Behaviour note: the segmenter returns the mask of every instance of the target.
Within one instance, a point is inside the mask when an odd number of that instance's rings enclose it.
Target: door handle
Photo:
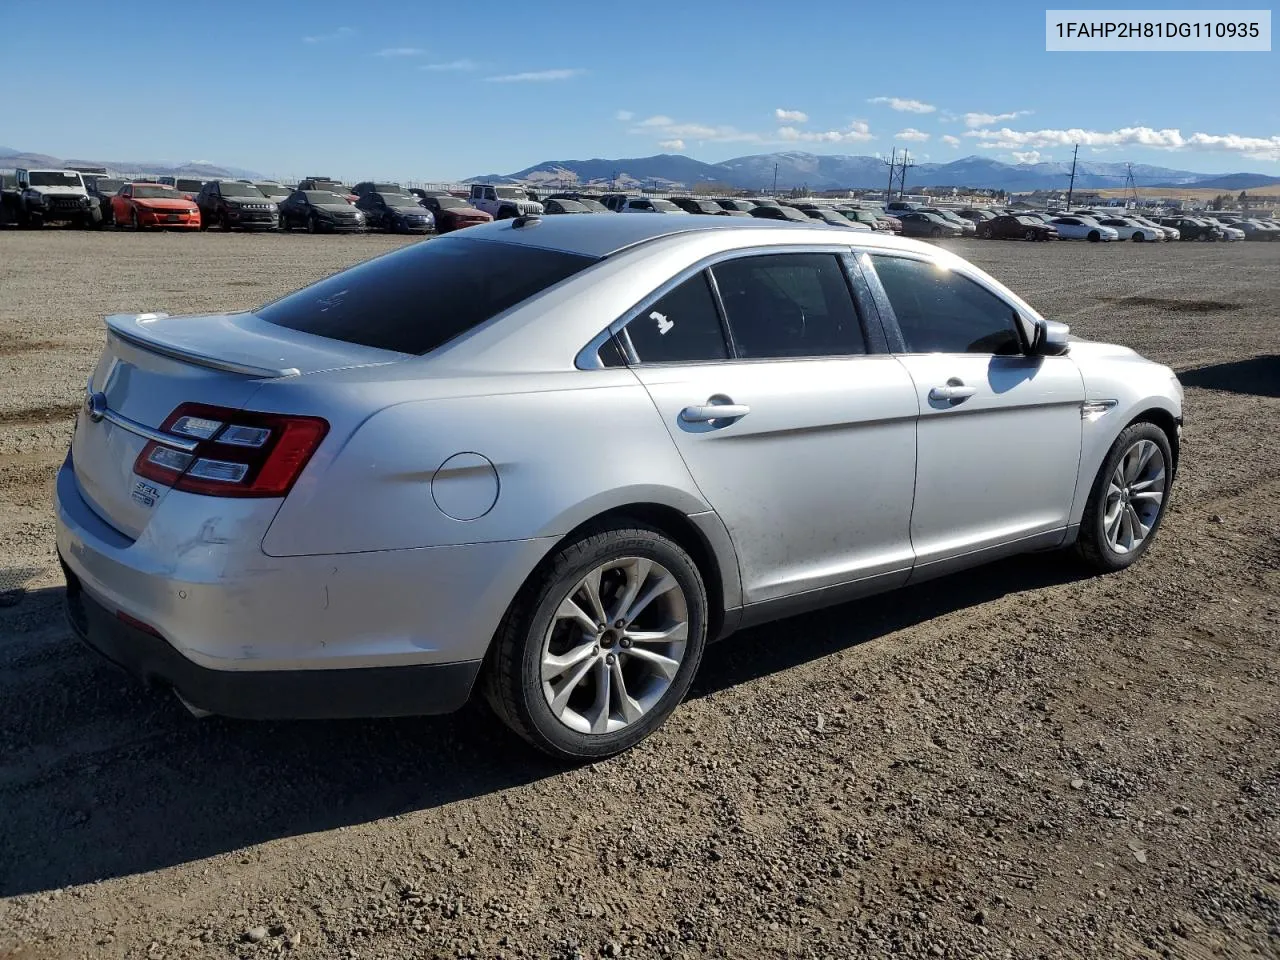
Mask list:
[[[745,416],[750,412],[750,407],[744,404],[722,403],[708,403],[708,404],[689,406],[682,410],[680,416],[681,420],[691,423],[702,423],[721,420],[735,420]]]
[[[975,387],[966,386],[960,381],[954,378],[945,385],[932,388],[929,394],[930,401],[956,403],[964,400],[974,395],[977,391]]]

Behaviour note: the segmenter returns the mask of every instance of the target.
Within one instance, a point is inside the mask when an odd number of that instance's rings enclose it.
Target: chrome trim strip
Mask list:
[[[106,404],[105,394],[94,392],[91,375],[86,385],[84,409],[93,422],[104,420],[122,429],[165,446],[191,453],[197,449],[199,441],[192,439],[183,438],[154,429],[110,409]]]
[[[106,317],[108,331],[128,343],[157,354],[211,369],[258,378],[280,378],[298,376],[301,371],[297,368],[274,368],[239,362],[213,356],[174,345],[148,336],[138,329],[125,327],[119,314]]]
[[[174,448],[189,453],[194,452],[198,446],[198,441],[185,439],[157,430],[153,429],[113,411],[108,408],[103,415],[103,419],[123,429],[168,447]]]

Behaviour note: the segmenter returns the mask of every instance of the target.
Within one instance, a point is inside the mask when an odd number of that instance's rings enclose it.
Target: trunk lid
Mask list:
[[[243,410],[265,381],[327,370],[392,362],[406,355],[322,338],[270,324],[249,313],[187,317],[171,317],[165,314],[114,315],[107,318],[107,343],[86,388],[85,405],[77,419],[72,445],[72,457],[77,484],[85,500],[102,519],[134,540],[141,535],[170,488],[137,476],[132,467],[148,439],[146,431],[156,431],[175,408],[186,401]]]

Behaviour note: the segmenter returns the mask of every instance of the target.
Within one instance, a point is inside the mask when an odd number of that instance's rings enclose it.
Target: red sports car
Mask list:
[[[125,184],[111,199],[115,223],[139,229],[146,227],[199,229],[200,224],[199,208],[174,187],[155,183],[134,182]]]

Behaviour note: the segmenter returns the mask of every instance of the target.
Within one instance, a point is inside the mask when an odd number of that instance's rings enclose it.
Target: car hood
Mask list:
[[[186,211],[191,209],[192,202],[185,199],[165,198],[138,198],[134,200],[135,205],[147,209]]]
[[[431,212],[420,206],[415,207],[387,207],[388,211],[394,215],[401,216],[431,216]]]
[[[341,204],[332,204],[312,205],[316,210],[327,213],[341,214],[353,211],[353,207],[349,204],[343,203]]]
[[[87,196],[86,190],[78,187],[60,186],[33,186],[28,188],[33,192],[48,196]]]

